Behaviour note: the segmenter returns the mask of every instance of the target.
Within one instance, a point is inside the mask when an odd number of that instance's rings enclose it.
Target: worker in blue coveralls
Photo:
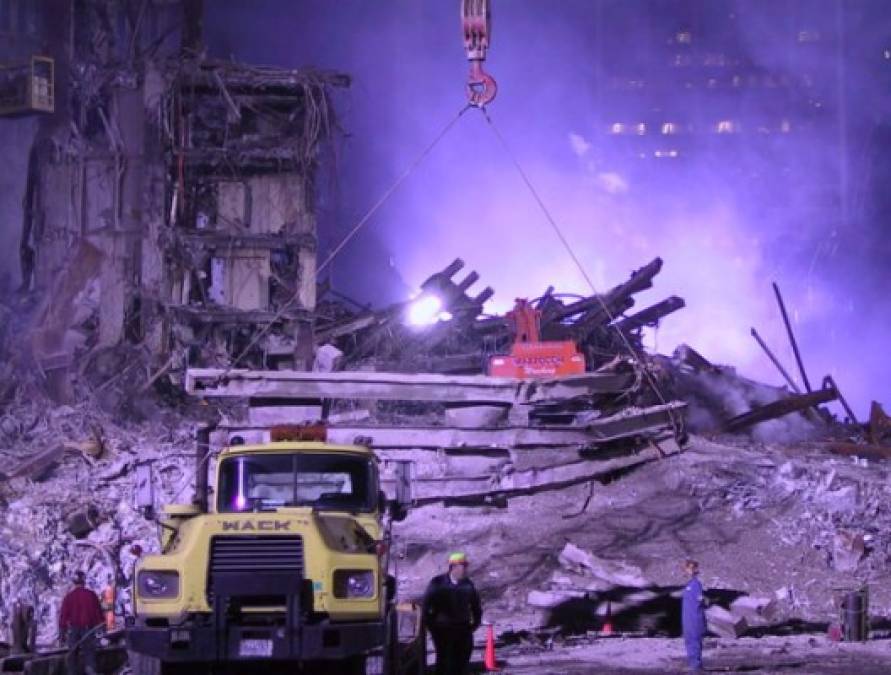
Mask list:
[[[702,648],[703,638],[706,630],[705,609],[705,600],[702,585],[698,578],[699,570],[699,565],[697,561],[689,559],[685,561],[684,568],[690,579],[684,589],[682,599],[682,627],[689,667],[692,672],[699,673],[704,672],[702,661]]]

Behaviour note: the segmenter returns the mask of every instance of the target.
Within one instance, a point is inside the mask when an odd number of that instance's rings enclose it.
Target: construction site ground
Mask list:
[[[704,664],[706,672],[725,673],[754,673],[775,674],[796,673],[811,675],[879,675],[891,672],[891,642],[884,640],[862,643],[846,643],[830,642],[823,636],[800,635],[785,637],[743,638],[737,640],[706,638],[704,646]],[[682,639],[609,637],[594,639],[586,644],[558,647],[548,651],[522,652],[510,649],[499,655],[499,667],[507,674],[567,675],[600,674],[630,675],[636,673],[661,673],[669,675],[687,672]],[[477,654],[475,666],[483,670],[482,654]]]
[[[552,575],[560,569],[558,554],[568,541],[600,558],[639,568],[646,585],[664,594],[685,584],[681,563],[691,557],[700,561],[704,586],[715,603],[742,594],[774,599],[777,610],[771,620],[751,627],[742,638],[707,638],[705,656],[709,669],[719,672],[763,672],[850,673],[891,672],[891,648],[884,619],[891,604],[884,544],[876,539],[853,570],[840,571],[830,542],[844,523],[866,519],[871,506],[868,485],[875,481],[887,482],[883,464],[830,455],[819,443],[771,446],[731,437],[715,440],[694,436],[687,452],[613,476],[611,481],[513,499],[507,509],[420,508],[398,527],[400,595],[419,597],[428,578],[442,570],[447,550],[464,549],[471,561],[471,576],[484,598],[484,620],[494,623],[501,657],[509,661],[509,672],[537,673],[630,672],[680,672],[684,669],[682,640],[678,638],[679,605],[632,607],[610,614],[616,635],[602,639],[603,608],[596,605],[597,594],[547,610],[527,603],[530,591],[547,588]],[[837,598],[842,589],[854,588],[869,583],[872,641],[860,644],[829,641],[826,630],[838,621]],[[861,477],[856,500],[838,503],[847,488],[839,486],[840,477],[855,483]],[[641,624],[666,637],[625,637],[617,635],[629,629],[642,636]],[[876,511],[872,517],[878,528],[882,514]]]

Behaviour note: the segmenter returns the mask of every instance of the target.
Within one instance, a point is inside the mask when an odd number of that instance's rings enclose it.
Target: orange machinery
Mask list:
[[[513,310],[506,315],[515,330],[515,339],[509,355],[497,355],[490,358],[488,371],[491,376],[522,378],[550,378],[585,373],[585,360],[573,341],[540,341],[540,312],[525,299],[517,299]]]

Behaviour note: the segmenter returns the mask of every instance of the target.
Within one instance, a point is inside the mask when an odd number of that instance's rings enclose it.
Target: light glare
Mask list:
[[[438,297],[431,295],[422,295],[408,306],[407,320],[410,325],[417,326],[429,325],[434,323],[439,320],[442,309],[442,302]]]

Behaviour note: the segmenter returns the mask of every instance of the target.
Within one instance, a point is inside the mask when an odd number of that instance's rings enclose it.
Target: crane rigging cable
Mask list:
[[[624,347],[662,405],[667,405],[668,402],[643,359],[620,328],[614,324],[616,317],[597,290],[591,279],[562,230],[540,196],[520,162],[503,135],[495,124],[485,107],[480,107],[482,114],[506,155],[514,166],[554,232],[586,283],[621,340]],[[682,434],[682,428],[673,411],[668,410],[676,441]]]
[[[479,109],[505,154],[514,166],[554,232],[598,302],[631,358],[661,404],[667,406],[667,400],[647,365],[624,333],[615,323],[615,316],[597,290],[583,265],[502,133],[491,118],[485,106],[495,98],[497,88],[494,78],[483,70],[482,64],[486,57],[491,31],[491,11],[489,0],[461,0],[461,17],[465,48],[470,67],[466,91],[468,101],[381,195],[316,269],[316,278],[332,263],[335,258],[428,156],[471,107]],[[266,325],[254,337],[226,369],[227,373],[236,366],[271,328],[295,303],[299,297],[296,291]],[[682,426],[670,408],[668,412],[672,425],[675,439],[680,441]]]

